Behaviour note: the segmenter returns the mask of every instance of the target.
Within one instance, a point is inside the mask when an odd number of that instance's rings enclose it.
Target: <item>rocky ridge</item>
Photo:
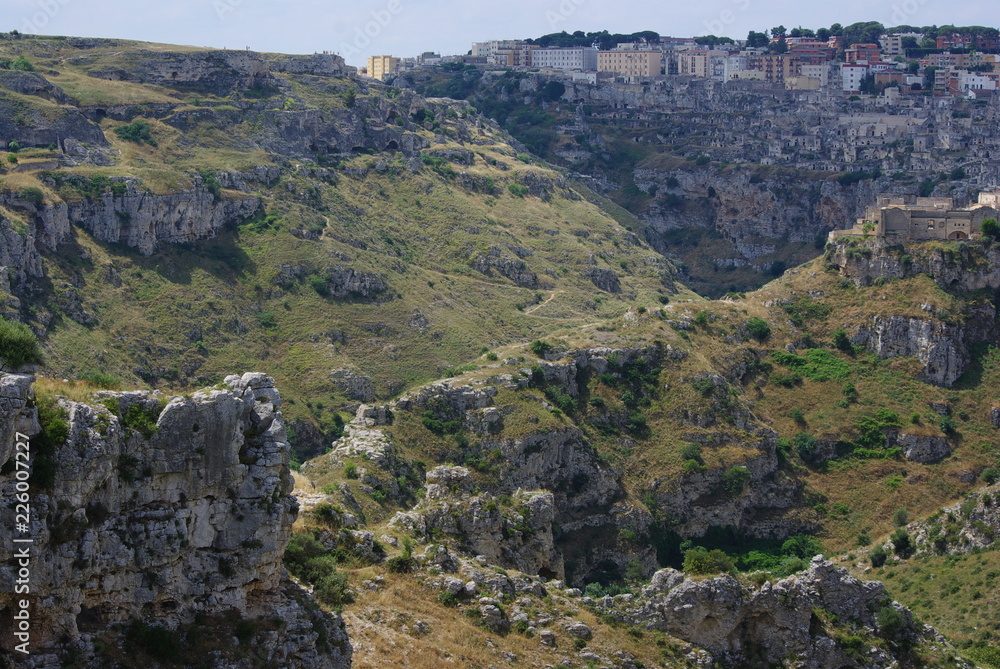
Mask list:
[[[639,595],[621,595],[588,602],[603,613],[619,621],[664,631],[707,650],[714,661],[735,667],[754,662],[782,663],[792,660],[795,666],[836,669],[846,666],[863,667],[893,666],[899,642],[937,637],[932,629],[915,624],[909,611],[889,599],[881,582],[860,582],[821,556],[816,556],[806,570],[775,582],[765,581],[760,586],[748,586],[727,575],[698,581],[672,569],[659,570]],[[859,644],[845,644],[846,636],[860,635]],[[899,616],[877,615],[885,609],[894,610]],[[899,620],[891,629],[884,622]]]
[[[288,581],[281,560],[297,511],[288,467],[289,449],[279,408],[282,403],[271,379],[261,373],[227,377],[220,387],[169,399],[150,392],[101,392],[93,406],[56,397],[42,426],[31,403],[31,376],[0,376],[0,401],[4,404],[0,460],[11,460],[16,430],[30,435],[33,444],[32,549],[33,655],[15,665],[36,668],[60,666],[66,651],[93,662],[111,626],[145,618],[171,628],[191,622],[195,616],[234,612],[248,618],[282,612],[284,624],[269,634],[266,646],[272,666],[329,668],[350,666],[351,648],[339,618],[309,612],[307,597]],[[14,573],[11,546],[2,549],[0,609],[12,610]],[[13,527],[15,476],[2,476],[3,520]],[[45,448],[45,435],[65,424],[66,441]],[[51,481],[44,481],[45,462],[55,474]],[[316,644],[321,632],[329,642]]]
[[[974,293],[978,291],[994,291],[1000,288],[1000,274],[997,263],[1000,259],[1000,249],[988,242],[979,242],[942,245],[911,245],[904,247],[888,245],[883,240],[840,237],[826,252],[827,262],[838,269],[842,276],[860,286],[868,286],[877,280],[881,282],[927,274],[945,291],[952,293]],[[853,345],[866,347],[881,357],[914,356],[924,365],[923,379],[936,385],[950,387],[963,375],[972,360],[971,350],[979,343],[995,341],[1000,331],[997,325],[995,305],[987,299],[973,299],[962,315],[939,314],[929,305],[923,307],[927,317],[907,317],[895,315],[874,315],[870,324],[861,325],[851,339]]]

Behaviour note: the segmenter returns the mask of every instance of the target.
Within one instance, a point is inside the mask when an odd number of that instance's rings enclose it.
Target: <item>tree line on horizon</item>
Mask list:
[[[750,31],[745,41],[746,47],[767,47],[778,52],[787,51],[786,37],[797,38],[814,38],[820,41],[826,41],[833,37],[841,37],[843,48],[856,44],[875,44],[882,35],[893,33],[919,33],[925,35],[921,43],[912,37],[904,39],[904,49],[935,49],[937,36],[954,34],[992,38],[1000,37],[1000,29],[983,26],[972,26],[936,25],[919,27],[908,25],[885,27],[880,21],[857,22],[846,26],[836,22],[828,28],[810,29],[799,26],[788,30],[783,24],[766,31]],[[596,46],[602,50],[613,49],[618,43],[643,42],[653,45],[661,42],[661,35],[655,31],[642,31],[631,33],[613,33],[606,30],[595,32],[576,31],[572,33],[564,31],[527,39],[526,43],[544,47],[561,47]],[[725,44],[735,44],[736,40],[727,36],[706,35],[696,37],[695,41],[701,45],[715,46]],[[772,39],[778,41],[772,44]]]

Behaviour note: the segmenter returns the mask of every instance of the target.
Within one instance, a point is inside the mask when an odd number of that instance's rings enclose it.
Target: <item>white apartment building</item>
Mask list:
[[[591,47],[574,47],[572,48],[547,48],[532,50],[531,55],[531,67],[567,70],[596,71],[598,63],[598,49]]]
[[[846,92],[856,92],[860,91],[860,85],[862,81],[868,73],[869,69],[867,65],[849,64],[841,64],[842,90]]]
[[[519,48],[525,43],[520,40],[490,40],[490,41],[475,43],[472,44],[472,56],[489,58],[496,55],[499,50],[511,50]]]

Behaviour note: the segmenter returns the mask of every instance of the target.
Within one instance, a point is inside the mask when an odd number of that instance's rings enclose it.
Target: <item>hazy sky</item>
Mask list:
[[[172,0],[156,3],[116,0],[2,0],[0,30],[16,29],[28,33],[130,38],[159,42],[306,54],[326,50],[343,54],[350,64],[360,65],[369,54],[416,55],[426,50],[451,54],[468,52],[473,41],[501,38],[525,38],[563,30],[630,32],[652,29],[664,35],[687,36],[714,33],[743,39],[749,30],[765,30],[778,24],[816,28],[839,23],[874,20],[889,25],[914,24],[998,25],[995,0],[845,0],[807,4],[801,0],[703,0],[698,2],[670,0],[505,0],[497,3],[478,0],[359,0],[351,2],[326,2],[319,0]]]

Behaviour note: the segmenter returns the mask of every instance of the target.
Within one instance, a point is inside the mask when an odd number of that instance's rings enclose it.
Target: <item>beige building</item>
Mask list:
[[[726,71],[726,66],[729,55],[728,51],[716,50],[708,51],[688,51],[677,54],[678,74],[683,75],[724,80]]]
[[[612,51],[598,51],[598,71],[615,73],[627,77],[651,77],[658,76],[661,72],[661,63],[662,57],[660,51],[612,50]]]
[[[398,69],[400,64],[400,59],[396,57],[387,55],[380,56],[372,56],[367,59],[367,76],[381,81]]]
[[[865,218],[859,220],[852,230],[832,233],[831,238],[847,235],[857,235],[873,233],[891,243],[903,243],[911,241],[952,240],[965,240],[979,235],[982,221],[989,218],[997,219],[1000,194],[985,192],[980,194],[978,203],[963,209],[956,208],[951,198],[910,198],[886,195],[879,195],[875,205],[868,208]]]

